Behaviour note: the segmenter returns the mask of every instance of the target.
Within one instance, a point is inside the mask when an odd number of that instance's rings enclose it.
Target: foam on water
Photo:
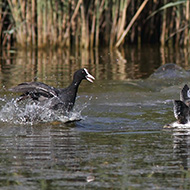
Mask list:
[[[177,122],[174,122],[170,124],[164,126],[164,128],[172,128],[185,129],[190,129],[190,121],[187,122],[189,123],[184,124],[180,124],[176,121]]]
[[[25,103],[21,102],[17,102],[17,99],[14,99],[7,101],[5,96],[5,98],[1,98],[0,101],[4,103],[0,110],[0,121],[3,122],[7,122],[17,124],[35,124],[41,122],[46,122],[59,121],[65,123],[79,120],[83,119],[81,115],[82,110],[86,108],[88,105],[91,98],[88,98],[87,102],[83,103],[82,105],[78,105],[78,104],[74,107],[73,111],[63,115],[64,114],[60,111],[54,110],[49,109],[44,106],[42,106],[31,101],[26,101]]]
[[[175,122],[171,125],[175,128],[190,128],[190,121],[187,122],[189,123],[184,124],[180,124],[176,122]]]

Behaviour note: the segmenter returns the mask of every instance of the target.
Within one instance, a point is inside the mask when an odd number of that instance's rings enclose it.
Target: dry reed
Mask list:
[[[155,43],[160,42],[163,46],[168,42],[177,46],[190,44],[189,35],[189,16],[190,5],[189,0],[173,1],[165,0],[161,2],[157,0],[137,0],[139,1],[123,0],[119,1],[115,0],[91,0],[87,1],[81,0],[76,1],[72,0],[14,0],[0,0],[0,44],[10,46],[14,41],[21,46],[25,47],[27,46],[43,48],[47,47],[58,47],[56,46],[71,48],[71,47],[88,49],[89,48],[102,46],[117,47],[130,43],[144,42]]]

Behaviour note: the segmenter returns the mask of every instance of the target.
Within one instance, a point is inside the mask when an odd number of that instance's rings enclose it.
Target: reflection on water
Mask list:
[[[46,189],[50,190],[59,189],[158,189],[170,190],[175,189],[189,189],[190,185],[189,178],[190,174],[189,155],[189,134],[188,130],[163,131],[161,127],[174,121],[172,99],[179,99],[179,92],[186,79],[181,79],[176,82],[171,79],[164,79],[156,80],[148,77],[160,65],[171,62],[181,65],[185,70],[189,69],[188,61],[189,57],[187,51],[179,49],[152,47],[144,47],[138,48],[130,47],[111,52],[105,49],[91,51],[71,52],[62,50],[52,51],[23,51],[19,50],[6,52],[2,51],[0,59],[0,111],[0,189]],[[18,121],[24,117],[26,109],[32,118],[36,116],[44,117],[29,104],[18,104],[14,102],[18,95],[6,91],[6,89],[24,81],[40,81],[56,87],[67,86],[72,79],[73,72],[82,67],[86,67],[92,75],[96,77],[95,83],[91,84],[84,81],[79,88],[79,92],[75,107],[75,113],[82,117],[82,121],[66,124],[52,120],[45,122],[40,121],[31,123]],[[44,110],[44,114],[48,117],[50,111]]]
[[[183,66],[184,67],[188,67],[188,59],[186,51],[176,51],[171,53],[168,49],[160,49],[156,47],[146,47],[139,49],[130,46],[129,48],[120,50],[110,51],[107,49],[98,50],[91,51],[71,52],[60,49],[56,51],[49,50],[45,51],[39,51],[35,50],[31,51],[23,51],[19,50],[11,51],[2,51],[2,54],[0,58],[0,66],[1,64],[0,73],[0,79],[1,86],[5,85],[9,87],[24,81],[31,81],[36,80],[44,82],[49,82],[50,84],[54,84],[55,78],[58,86],[62,86],[63,80],[67,84],[71,79],[74,72],[78,69],[86,66],[92,74],[99,80],[107,79],[120,80],[140,78],[149,76],[158,66],[169,62],[173,62]]]
[[[71,186],[74,181],[77,182],[76,186],[80,186],[80,181],[85,184],[87,177],[91,176],[92,168],[86,168],[86,173],[85,171],[81,172],[82,165],[83,159],[88,159],[88,151],[85,146],[82,139],[77,133],[77,132],[65,126],[59,127],[52,127],[47,125],[35,126],[38,128],[31,127],[26,125],[25,127],[20,126],[12,128],[11,127],[7,128],[1,127],[0,132],[2,136],[2,131],[5,133],[3,138],[0,144],[1,144],[0,153],[1,151],[1,166],[4,166],[0,168],[1,174],[0,179],[2,183],[0,184],[8,185],[14,189],[14,185],[20,186],[20,189],[29,187],[32,185],[39,189],[44,188],[44,186],[50,186],[47,188],[51,188],[51,186],[56,187],[57,182],[61,187],[63,182],[67,186]],[[3,173],[7,175],[3,177]]]
[[[186,129],[174,129],[173,138],[174,136],[173,144],[174,142],[174,151],[176,155],[179,159],[181,162],[182,160],[182,165],[185,170],[189,170],[190,168],[190,128]]]

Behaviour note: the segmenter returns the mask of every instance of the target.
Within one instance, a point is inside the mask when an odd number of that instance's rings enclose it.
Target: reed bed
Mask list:
[[[9,47],[15,42],[20,46],[25,47],[37,47],[41,48],[50,47],[83,48],[87,49],[89,48],[102,46],[117,47],[131,43],[160,43],[163,45],[167,44],[184,45],[190,45],[190,33],[189,12],[190,4],[189,0],[176,0],[172,1],[166,0],[161,1],[155,0],[139,0],[135,1],[129,0],[101,0],[91,0],[87,1],[81,0],[11,0],[0,0],[0,44]]]

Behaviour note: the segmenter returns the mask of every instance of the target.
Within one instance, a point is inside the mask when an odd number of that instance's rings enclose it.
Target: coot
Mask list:
[[[19,101],[24,100],[29,98],[35,101],[35,102],[39,102],[39,104],[47,107],[54,110],[60,110],[64,112],[62,113],[67,113],[71,111],[75,103],[76,96],[77,94],[78,88],[82,80],[85,79],[91,82],[96,79],[87,71],[88,70],[84,68],[76,71],[74,74],[73,80],[71,84],[66,88],[56,88],[48,85],[41,82],[26,82],[22,83],[17,86],[10,89],[8,90],[14,92],[19,92],[23,93],[18,100]]]
[[[179,124],[185,124],[189,121],[190,117],[190,90],[188,86],[189,85],[184,85],[184,86],[180,93],[180,100],[174,100],[174,115],[176,118]]]

